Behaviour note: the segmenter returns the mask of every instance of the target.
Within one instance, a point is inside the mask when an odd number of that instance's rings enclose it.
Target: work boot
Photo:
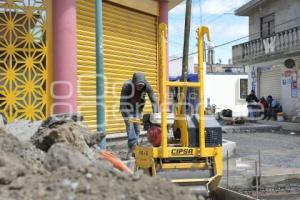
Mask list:
[[[135,144],[130,148],[128,150],[128,154],[127,152],[126,160],[132,160],[134,157],[134,151],[137,145]]]
[[[128,152],[126,156],[126,160],[131,160],[135,157],[133,157],[133,153],[129,151]]]

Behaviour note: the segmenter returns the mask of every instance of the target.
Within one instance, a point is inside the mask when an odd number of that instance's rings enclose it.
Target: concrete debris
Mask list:
[[[91,132],[86,128],[84,128],[74,122],[67,122],[60,125],[56,124],[56,126],[49,126],[49,128],[39,128],[39,130],[32,136],[31,140],[34,145],[38,148],[44,151],[48,151],[51,146],[56,143],[62,143],[69,144],[73,146],[83,153],[87,153],[89,148],[89,147],[85,141],[84,136],[85,135],[89,134]]]
[[[5,130],[0,128],[0,150],[1,152],[10,153],[14,153],[18,155],[22,154],[21,153],[23,144],[14,136],[12,134],[8,134]]]
[[[83,125],[83,116],[81,114],[77,113],[62,113],[64,114],[59,114],[53,115],[49,117],[41,124],[40,128],[54,128],[65,123],[69,122],[73,122],[77,123],[81,125]]]
[[[67,120],[63,123],[56,121],[50,120],[46,123],[42,123],[38,130],[31,138],[29,142],[18,140],[19,134],[13,133],[0,129],[0,199],[11,200],[73,200],[109,200],[113,199],[146,200],[155,200],[159,199],[170,200],[196,200],[196,197],[188,191],[174,185],[169,181],[142,175],[135,175],[125,174],[113,168],[111,164],[106,161],[99,158],[96,151],[88,146],[92,144],[88,142],[98,140],[95,135],[89,140],[84,135],[92,134],[89,130],[77,123],[77,119]]]
[[[28,176],[26,183],[21,178],[19,182],[14,182],[13,186],[0,187],[0,199],[31,199],[35,200],[39,199],[54,200],[63,200],[74,199],[83,200],[87,199],[92,200],[109,200],[113,199],[134,200],[138,199],[151,200],[164,199],[169,200],[173,199],[178,200],[184,199],[189,200],[196,200],[196,197],[184,190],[177,187],[169,182],[160,179],[143,176],[139,179],[134,181],[130,175],[122,175],[111,172],[112,173],[105,173],[93,168],[88,168],[85,172],[76,170],[72,170],[62,167],[47,176],[44,176],[42,180],[40,176]],[[94,178],[88,178],[88,176],[92,176]]]
[[[45,153],[39,149],[38,149],[32,144],[28,142],[23,143],[18,140],[18,138],[9,133],[2,129],[0,129],[0,153],[5,153],[3,154],[7,157],[12,154],[27,163],[28,166],[31,166],[31,169],[33,173],[45,173],[46,170],[43,167],[43,162],[45,155]]]
[[[5,130],[18,138],[21,142],[25,142],[30,141],[30,139],[36,132],[42,123],[42,121],[36,121],[22,120],[18,120],[11,123],[6,124],[4,127]]]
[[[92,164],[90,160],[76,149],[73,146],[62,143],[59,143],[52,145],[48,152],[47,153],[44,161],[44,165],[47,170],[52,171],[56,170],[59,168],[64,166],[69,168],[70,169],[78,169],[87,167]]]
[[[13,180],[17,178],[17,177],[24,176],[26,171],[28,167],[19,159],[14,155],[9,153],[5,153],[1,152],[0,155],[0,185],[6,185],[10,184]]]
[[[73,113],[68,114],[64,114],[56,115],[51,116],[40,125],[36,132],[31,138],[32,143],[38,148],[44,151],[48,151],[51,146],[56,143],[62,143],[69,144],[73,146],[78,149],[82,153],[83,153],[92,157],[91,152],[88,148],[97,145],[98,145],[105,136],[105,134],[96,132],[92,132],[86,127],[82,121],[83,117],[79,114]]]
[[[43,163],[46,155],[44,154],[46,153],[41,150],[36,148],[33,144],[29,143],[24,143],[22,146],[22,150],[20,154],[19,155],[20,158],[25,160],[31,168],[34,174],[35,173],[47,173],[44,171],[46,171],[43,166]]]
[[[89,147],[91,147],[95,145],[98,145],[102,140],[103,139],[105,138],[105,134],[103,133],[95,132],[97,133],[91,133],[84,135],[84,137],[85,141]]]

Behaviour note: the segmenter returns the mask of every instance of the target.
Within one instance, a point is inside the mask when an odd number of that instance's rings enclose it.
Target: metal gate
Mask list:
[[[0,113],[6,117],[8,121],[22,118],[30,120],[36,120],[45,119],[47,115],[48,97],[47,76],[48,78],[46,31],[47,33],[46,12],[46,2],[42,0],[0,0]]]
[[[77,24],[77,69],[78,85],[78,89],[77,93],[78,97],[77,104],[78,102],[78,110],[83,114],[85,122],[86,122],[91,130],[96,130],[97,126],[96,115],[97,115],[96,108],[96,19],[95,12],[96,4],[95,0],[76,0]]]
[[[120,92],[124,81],[131,79],[134,72],[144,72],[148,81],[153,86],[154,91],[158,91],[157,84],[158,86],[157,78],[158,74],[157,67],[157,17],[113,4],[107,2],[103,2],[103,31],[104,59],[105,91],[106,126],[106,131],[110,133],[121,132],[125,131],[124,123],[121,115],[119,109]],[[144,112],[150,112],[151,107],[148,99]]]
[[[274,98],[281,102],[281,70],[279,67],[274,69],[268,70],[262,70],[260,76],[260,97],[265,97],[265,98],[270,95]]]

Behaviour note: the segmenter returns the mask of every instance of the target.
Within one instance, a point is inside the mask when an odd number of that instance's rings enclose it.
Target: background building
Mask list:
[[[279,100],[283,107],[283,110],[287,117],[291,117],[296,114],[296,110],[300,108],[300,78],[299,80],[300,69],[300,1],[296,0],[252,0],[235,11],[236,15],[243,16],[249,16],[249,42],[243,43],[232,47],[233,60],[233,64],[240,65],[246,65],[249,69],[249,90],[254,89],[260,97],[270,95]]]
[[[211,106],[215,104],[218,112],[224,109],[232,109],[234,117],[247,117],[247,107],[246,98],[248,91],[248,74],[245,72],[243,67],[236,67],[236,69],[233,65],[225,64],[215,64],[211,65],[204,63],[205,68],[204,73],[204,94],[205,102],[204,100],[205,107],[208,106],[208,102]],[[182,59],[177,59],[169,62],[169,72],[170,80],[175,81],[179,80],[181,76],[182,66]],[[194,64],[194,59],[191,57],[189,57],[189,73],[188,80],[194,82],[198,80],[197,72],[198,68],[198,64]],[[196,89],[190,87],[188,94],[190,101],[191,105],[196,105],[198,101],[198,94]],[[172,92],[171,94],[170,99],[174,98]],[[213,69],[213,72],[210,70]]]
[[[206,66],[206,70],[208,73],[221,72],[227,72],[231,73],[229,72],[238,73],[246,73],[247,71],[247,69],[243,66],[236,66],[232,64],[207,64]],[[196,71],[198,67],[196,64],[195,67],[195,71]]]

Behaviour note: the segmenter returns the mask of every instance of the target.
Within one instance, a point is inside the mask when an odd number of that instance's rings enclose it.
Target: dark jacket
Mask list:
[[[249,103],[259,102],[259,101],[255,94],[250,94],[246,97],[246,101]]]
[[[150,100],[152,105],[152,109],[154,113],[158,112],[158,104],[153,90],[150,84],[147,82],[143,73],[135,73],[132,78],[132,80],[129,80],[124,83],[122,88],[120,102],[120,112],[122,113],[123,117],[128,117],[129,113],[134,112],[142,113],[145,103],[146,94],[148,94],[148,96]],[[141,82],[145,84],[144,89],[143,87],[142,91],[138,91],[135,89],[135,85],[140,82]]]
[[[267,109],[268,107],[268,102],[264,99],[259,101],[261,102],[260,103],[263,107],[263,109]]]

